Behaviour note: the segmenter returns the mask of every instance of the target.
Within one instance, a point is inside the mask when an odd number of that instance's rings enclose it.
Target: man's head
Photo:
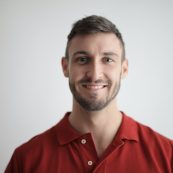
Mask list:
[[[124,43],[122,39],[121,35],[113,23],[102,17],[98,16],[89,16],[75,23],[73,28],[68,37],[68,41],[66,51],[66,57],[62,58],[62,64],[64,75],[69,78],[69,84],[71,91],[73,95],[74,104],[79,105],[88,111],[97,111],[101,110],[110,105],[118,93],[120,87],[120,83],[121,79],[125,77],[128,70],[128,66],[127,59],[125,59]]]
[[[112,22],[105,18],[101,16],[92,15],[92,16],[85,17],[73,24],[73,27],[67,38],[68,38],[65,55],[66,58],[69,58],[69,55],[68,50],[70,45],[70,41],[75,37],[78,35],[86,35],[100,33],[112,33],[116,35],[116,36],[119,40],[122,46],[122,60],[126,59],[125,58],[125,44],[124,42],[121,34],[117,28]]]

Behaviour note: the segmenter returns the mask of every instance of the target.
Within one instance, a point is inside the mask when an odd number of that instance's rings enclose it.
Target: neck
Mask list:
[[[69,118],[69,120],[71,124],[74,128],[82,133],[86,133],[90,132],[92,135],[95,145],[98,156],[100,156],[112,141],[116,134],[121,123],[122,117],[121,113],[118,110],[116,105],[116,101],[112,101],[107,107],[99,111],[87,111],[81,107],[78,103],[74,103],[72,112]]]

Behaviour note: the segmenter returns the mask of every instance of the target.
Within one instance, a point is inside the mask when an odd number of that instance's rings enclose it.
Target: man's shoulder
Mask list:
[[[37,153],[44,152],[44,150],[48,151],[50,148],[50,150],[55,147],[57,146],[56,130],[55,129],[58,124],[55,125],[43,132],[39,134],[38,134],[30,139],[26,142],[21,145],[15,149],[15,153],[19,153],[24,156],[25,155]]]
[[[173,140],[163,135],[157,131],[153,129],[153,128],[138,121],[137,121],[134,119],[128,116],[127,116],[129,120],[129,121],[133,122],[133,123],[135,127],[135,129],[137,133],[139,140],[140,141],[144,144],[145,143],[151,146],[151,147],[160,146],[162,148],[166,148],[170,149],[173,148]]]
[[[53,152],[55,148],[57,148],[58,145],[60,145],[59,137],[63,134],[65,135],[64,130],[66,130],[67,126],[69,126],[68,121],[67,122],[69,113],[67,112],[64,117],[63,117],[53,126],[47,130],[33,137],[28,141],[24,143],[23,144],[16,148],[15,153],[19,153],[23,155],[27,155],[31,153],[35,153],[36,156],[36,153],[44,153]]]

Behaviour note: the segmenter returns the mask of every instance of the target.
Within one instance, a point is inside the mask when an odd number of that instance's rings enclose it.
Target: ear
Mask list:
[[[62,57],[61,62],[62,67],[63,71],[65,77],[69,77],[69,73],[68,64],[68,59],[66,57]]]
[[[128,72],[128,60],[126,59],[124,59],[122,63],[121,77],[121,79],[123,79],[127,76]]]

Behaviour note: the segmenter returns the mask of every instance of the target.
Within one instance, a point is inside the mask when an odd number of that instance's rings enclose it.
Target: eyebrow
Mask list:
[[[73,57],[79,54],[87,55],[91,55],[89,52],[81,50],[82,51],[77,51],[73,53],[72,57]],[[105,56],[117,56],[118,58],[118,54],[114,52],[103,52],[102,54]]]
[[[104,52],[103,55],[110,56],[118,56],[118,54],[114,52]]]
[[[76,51],[78,52],[74,52],[72,56],[73,58],[76,54],[77,55],[79,54],[90,55],[90,53],[86,51]]]

